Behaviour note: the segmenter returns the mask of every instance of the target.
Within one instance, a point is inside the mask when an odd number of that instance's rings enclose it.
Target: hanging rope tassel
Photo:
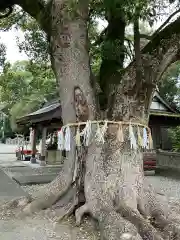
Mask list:
[[[120,142],[124,142],[124,138],[123,131],[122,124],[119,124],[118,130],[117,133],[117,140]]]
[[[137,149],[137,145],[135,137],[132,126],[133,125],[129,124],[129,133],[130,141],[131,149],[135,149],[136,150]]]
[[[71,147],[70,144],[71,146],[70,142],[71,144],[71,133],[70,128],[68,125],[65,130],[65,137],[64,146],[64,150],[69,151],[70,151]]]
[[[148,133],[149,137],[149,148],[152,149],[153,149],[153,143],[152,136],[150,128],[148,132],[149,134]]]
[[[81,131],[80,135],[83,136],[84,140],[84,144],[85,146],[89,146],[90,142],[91,134],[92,133],[91,122],[89,119],[86,123],[86,125],[82,132]]]
[[[107,130],[108,126],[107,127],[108,122],[106,120],[105,123],[101,128],[98,122],[97,125],[97,130],[95,136],[96,141],[99,143],[103,143],[104,145],[105,139],[104,141],[104,136]]]
[[[137,130],[138,140],[138,145],[141,147],[143,147],[143,142],[140,131],[139,126],[137,126]]]
[[[61,128],[60,132],[59,130],[57,135],[58,139],[57,140],[58,150],[63,151],[64,149],[64,137],[63,128]]]
[[[143,128],[143,147],[146,148],[148,147],[148,138],[146,128]]]
[[[76,143],[76,146],[79,147],[81,146],[81,141],[80,136],[81,138],[80,132],[80,128],[78,125],[75,139]]]

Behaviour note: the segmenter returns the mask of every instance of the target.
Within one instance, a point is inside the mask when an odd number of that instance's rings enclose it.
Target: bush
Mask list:
[[[169,133],[172,141],[173,150],[179,152],[180,152],[180,126],[175,127],[177,128],[173,128],[169,129]]]

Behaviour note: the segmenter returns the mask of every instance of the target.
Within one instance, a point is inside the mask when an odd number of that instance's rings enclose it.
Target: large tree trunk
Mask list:
[[[109,124],[107,133],[105,137],[105,144],[101,145],[94,140],[87,150],[85,146],[80,148],[76,148],[72,140],[71,150],[67,154],[67,158],[61,173],[52,183],[50,183],[46,192],[41,194],[28,205],[24,209],[24,213],[33,212],[53,206],[56,210],[59,209],[58,213],[61,217],[71,214],[75,207],[79,206],[82,189],[84,194],[84,204],[77,208],[75,213],[77,224],[80,224],[83,215],[86,211],[94,218],[98,220],[102,239],[113,240],[134,239],[138,240],[143,239],[152,240],[171,239],[180,239],[179,232],[170,219],[157,199],[152,188],[145,188],[144,184],[143,161],[141,149],[135,151],[130,148],[130,144],[127,125],[123,127],[124,133],[124,143],[120,142],[116,137],[118,125],[113,124]],[[90,84],[90,72],[87,35],[88,1],[80,0],[74,11],[66,0],[52,0],[52,8],[51,57],[54,70],[59,83],[59,88],[61,103],[63,123],[65,124],[96,119],[97,111],[92,87]],[[178,52],[178,44],[173,44],[173,50],[169,40],[163,46],[163,53],[159,54],[158,51],[152,52],[148,49],[148,55],[143,55],[142,58],[144,74],[140,83],[136,82],[135,75],[135,64],[133,63],[128,67],[126,72],[122,79],[121,83],[117,88],[116,97],[112,109],[112,113],[109,117],[114,120],[123,121],[134,121],[140,123],[148,124],[148,112],[153,90],[157,81],[170,63],[176,59]],[[157,225],[159,229],[167,232],[166,237],[162,236],[155,228]],[[149,216],[154,219],[154,227],[147,219]],[[74,138],[76,129],[72,127],[72,138]],[[93,126],[93,133],[96,131],[95,126]]]
[[[98,220],[100,227],[102,239],[147,239],[151,240],[170,239],[180,239],[179,229],[174,223],[170,216],[164,208],[163,203],[159,201],[152,187],[144,186],[143,157],[141,150],[134,151],[130,147],[130,142],[128,136],[128,130],[124,126],[125,139],[124,143],[120,143],[116,138],[117,130],[117,126],[113,125],[109,125],[105,143],[102,147],[94,143],[89,148],[90,152],[86,160],[85,193],[86,203],[76,211],[76,215],[77,223],[80,223],[82,215],[86,212],[90,213],[92,216]],[[112,114],[111,119],[119,121],[128,121],[142,123],[148,125],[149,111],[152,95],[157,82],[169,65],[177,59],[179,45],[178,37],[166,39],[152,52],[142,55],[142,66],[143,74],[140,83],[135,75],[136,70],[134,62],[128,67],[126,72],[117,88],[115,101],[112,107]],[[150,217],[153,221],[153,225],[146,219]],[[165,232],[164,236],[160,231]]]
[[[52,63],[59,85],[63,124],[65,125],[69,123],[83,122],[89,120],[94,120],[97,114],[96,109],[94,93],[90,83],[90,72],[87,30],[88,10],[88,1],[79,1],[78,7],[74,10],[67,1],[57,0],[52,0],[52,28],[50,44],[51,44],[51,57]],[[75,128],[71,128],[72,138],[71,151],[67,152],[65,163],[62,170],[59,175],[49,186],[44,198],[44,192],[34,201],[30,205],[25,208],[24,212],[32,212],[50,207],[61,199],[63,203],[58,202],[58,206],[66,205],[67,198],[63,199],[64,195],[70,194],[69,199],[72,199],[72,205],[77,205],[78,204],[77,200],[78,196],[74,197],[77,193],[79,191],[77,181],[73,180],[73,177],[76,169],[75,162],[77,158],[84,158],[86,150],[85,148],[80,152],[74,145]],[[72,192],[72,186],[74,190]],[[71,210],[72,206],[69,207]]]

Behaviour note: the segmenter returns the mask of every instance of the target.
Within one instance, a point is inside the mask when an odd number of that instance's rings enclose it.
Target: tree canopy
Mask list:
[[[54,98],[58,98],[58,94],[55,77],[50,67],[45,64],[40,64],[32,63],[29,61],[19,61],[12,65],[8,63],[5,64],[3,71],[0,76],[0,86],[1,92],[0,97],[0,101],[7,104],[8,112],[6,109],[6,113],[9,113],[13,129],[15,129],[16,123],[16,118],[27,114],[37,109],[42,106],[42,104]]]
[[[162,79],[159,83],[158,85],[161,96],[164,97],[172,106],[173,104],[178,107],[179,107],[179,103],[180,91],[179,85],[180,67],[180,63],[178,62],[176,62],[169,67],[166,72],[162,77]]]

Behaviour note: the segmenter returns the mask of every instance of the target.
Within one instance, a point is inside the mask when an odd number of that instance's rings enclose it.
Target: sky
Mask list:
[[[21,60],[28,59],[25,53],[21,53],[20,54],[19,49],[16,43],[16,37],[20,37],[18,38],[23,39],[23,32],[14,29],[7,32],[0,32],[0,42],[4,43],[6,45],[7,51],[7,60],[13,63],[18,60]]]
[[[19,30],[13,29],[7,32],[4,32],[0,31],[0,42],[4,43],[6,45],[7,51],[7,60],[12,63],[13,63],[19,60],[24,60],[28,59],[27,55],[25,53],[21,53],[20,54],[19,49],[16,43],[16,37],[20,38],[20,40],[23,40],[23,32]],[[101,20],[99,20],[99,29],[101,30],[107,26],[107,23]]]
[[[6,45],[7,49],[7,60],[12,63],[13,63],[18,60],[23,60],[28,59],[25,53],[20,53],[18,47],[16,43],[16,37],[18,37],[23,40],[23,32],[22,32],[19,30],[13,29],[7,32],[0,32],[0,42],[2,42]],[[106,27],[107,23],[101,20],[99,20],[99,29],[104,29],[102,28]],[[168,14],[165,18],[160,21],[157,22],[154,27],[156,29],[163,23],[168,16]],[[169,9],[170,11],[168,12],[171,12],[171,10]]]

